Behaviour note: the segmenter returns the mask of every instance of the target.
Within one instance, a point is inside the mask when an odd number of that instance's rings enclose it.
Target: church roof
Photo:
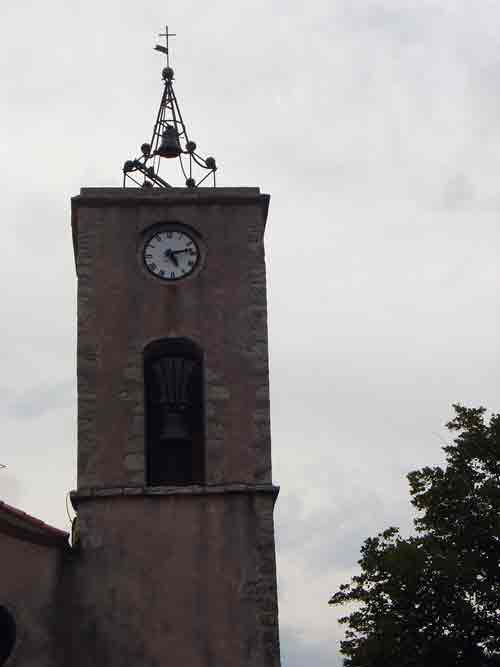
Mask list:
[[[19,539],[40,544],[62,548],[68,548],[69,544],[68,540],[69,536],[67,532],[51,526],[19,509],[12,506],[0,500],[0,533],[6,534]]]

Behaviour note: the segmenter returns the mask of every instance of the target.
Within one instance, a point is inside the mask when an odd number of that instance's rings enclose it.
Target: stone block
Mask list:
[[[126,469],[131,472],[136,472],[143,471],[145,467],[144,454],[127,454],[124,459],[124,465]]]
[[[224,401],[230,399],[230,391],[227,386],[219,385],[208,385],[208,399],[212,401]]]

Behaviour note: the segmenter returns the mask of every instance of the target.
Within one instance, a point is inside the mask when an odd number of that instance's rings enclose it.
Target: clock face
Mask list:
[[[172,281],[179,280],[191,274],[195,269],[200,259],[200,250],[194,239],[185,231],[176,226],[169,227],[165,226],[148,239],[144,247],[143,254],[144,263],[149,272],[157,277],[166,281]]]

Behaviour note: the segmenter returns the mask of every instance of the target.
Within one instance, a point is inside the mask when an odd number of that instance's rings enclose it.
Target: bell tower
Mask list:
[[[124,180],[144,178],[140,188],[84,188],[72,201],[72,225],[78,285],[78,487],[71,495],[78,518],[79,544],[72,567],[70,596],[73,617],[80,619],[65,638],[73,667],[140,665],[144,667],[179,665],[186,667],[280,667],[273,514],[278,488],[272,485],[269,400],[266,290],[263,238],[270,197],[253,188],[197,187],[207,177],[215,179],[215,159],[202,157],[188,136],[173,89],[173,72],[168,62],[163,71],[164,90],[151,143],[141,145],[141,157],[124,163]],[[181,162],[187,187],[172,187],[158,171],[166,160]],[[165,47],[157,49],[168,55],[168,28]],[[203,171],[197,182],[195,166]]]

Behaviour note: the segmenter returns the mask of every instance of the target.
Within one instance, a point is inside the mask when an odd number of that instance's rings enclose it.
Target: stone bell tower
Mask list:
[[[278,491],[271,479],[266,289],[263,238],[270,197],[254,188],[197,187],[192,167],[198,165],[215,179],[215,159],[201,157],[187,135],[173,90],[173,71],[168,64],[163,70],[164,90],[152,141],[141,146],[141,157],[124,163],[124,179],[145,178],[140,188],[84,188],[72,201],[72,225],[78,284],[78,488],[70,495],[78,517],[78,545],[71,563],[65,597],[72,623],[64,638],[68,663],[75,667],[140,665],[144,667],[280,667],[273,511]],[[163,158],[187,159],[190,166],[185,188],[172,188],[157,172]]]
[[[73,224],[78,280],[78,486],[71,499],[78,513],[80,552],[74,563],[75,587],[72,597],[82,620],[77,632],[85,641],[85,651],[72,658],[74,667],[181,664],[185,667],[277,667],[279,663],[273,509],[278,489],[271,484],[265,270],[263,240],[269,198],[256,188],[172,189],[84,189],[73,200]],[[183,276],[166,281],[150,267],[154,253],[163,255],[163,266]]]

